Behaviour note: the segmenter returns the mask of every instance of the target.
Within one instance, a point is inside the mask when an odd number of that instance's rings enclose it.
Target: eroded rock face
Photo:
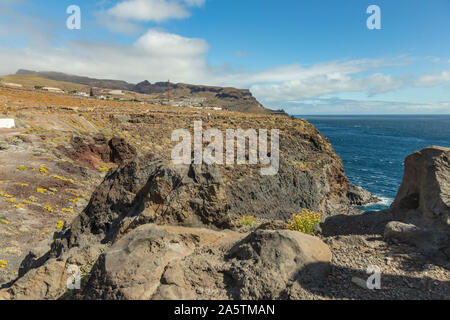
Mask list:
[[[412,154],[407,157],[405,161],[405,168],[403,181],[391,209],[400,220],[405,220],[409,219],[414,223],[420,225],[438,225],[450,227],[450,148],[432,146]]]
[[[84,165],[93,168],[97,168],[102,163],[112,163],[119,164],[125,161],[136,157],[137,153],[136,148],[127,143],[124,138],[114,137],[109,140],[102,135],[91,136],[85,137],[74,136],[71,142],[71,148],[67,148],[60,146],[57,148],[68,156],[73,160],[75,160]]]

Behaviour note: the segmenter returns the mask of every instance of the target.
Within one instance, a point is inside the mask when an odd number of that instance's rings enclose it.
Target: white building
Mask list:
[[[1,119],[0,117],[0,128],[2,129],[6,129],[15,128],[15,120],[13,119]]]
[[[124,95],[123,91],[121,90],[112,90],[108,92],[110,93],[108,94],[115,95]]]
[[[1,82],[0,84],[5,86],[17,88],[22,88],[23,86],[24,85],[13,83],[5,83]]]
[[[58,88],[49,87],[45,87],[41,89],[43,90],[54,93],[64,93],[64,91]]]

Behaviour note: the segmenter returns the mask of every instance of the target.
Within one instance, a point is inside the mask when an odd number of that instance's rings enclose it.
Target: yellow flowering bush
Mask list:
[[[53,177],[60,180],[64,181],[68,181],[69,182],[74,183],[74,180],[69,178],[65,178],[57,175],[54,175]]]
[[[314,228],[316,224],[320,222],[321,218],[321,214],[308,209],[302,209],[302,212],[297,214],[293,214],[292,218],[288,222],[287,229],[295,231],[299,231],[307,234],[314,235]]]
[[[41,165],[40,170],[39,170],[41,174],[45,175],[48,174],[48,169],[45,165]]]
[[[251,216],[245,216],[241,218],[240,222],[241,226],[252,226],[255,222],[255,218]]]

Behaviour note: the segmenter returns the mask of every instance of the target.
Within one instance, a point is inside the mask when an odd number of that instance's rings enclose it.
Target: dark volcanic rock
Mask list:
[[[437,225],[450,227],[450,148],[437,147],[433,146],[414,153],[408,156],[405,161],[405,168],[403,180],[395,200],[391,206],[391,209],[400,220],[411,220],[413,223],[421,225]]]
[[[409,243],[416,246],[434,260],[445,263],[450,261],[450,148],[432,146],[409,155],[405,161],[405,168],[403,180],[395,200],[390,209],[398,222],[393,222],[385,227],[385,239]]]
[[[93,168],[97,168],[102,163],[112,163],[119,164],[126,160],[136,157],[137,153],[136,148],[127,143],[123,138],[115,137],[108,141],[103,135],[82,137],[76,136],[71,140],[71,148],[67,148],[60,145],[57,149],[65,154],[73,160],[77,161],[81,164]]]
[[[350,201],[350,205],[363,206],[371,203],[375,203],[380,201],[380,199],[376,198],[373,194],[363,189],[362,187],[351,184],[350,183],[347,195]]]
[[[113,137],[108,143],[108,145],[110,149],[110,161],[114,163],[119,164],[126,160],[132,159],[132,158],[136,157],[137,153],[136,148],[127,143],[124,138]]]

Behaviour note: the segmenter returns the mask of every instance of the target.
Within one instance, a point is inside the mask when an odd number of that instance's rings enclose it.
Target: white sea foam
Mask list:
[[[376,204],[379,204],[389,206],[391,205],[394,200],[393,198],[383,197],[377,196],[375,196],[381,200],[381,201]]]
[[[392,203],[395,200],[392,198],[379,196],[377,195],[373,195],[376,197],[381,200],[381,201],[374,203],[372,203],[362,206],[366,208],[377,206],[385,206],[389,207]]]

